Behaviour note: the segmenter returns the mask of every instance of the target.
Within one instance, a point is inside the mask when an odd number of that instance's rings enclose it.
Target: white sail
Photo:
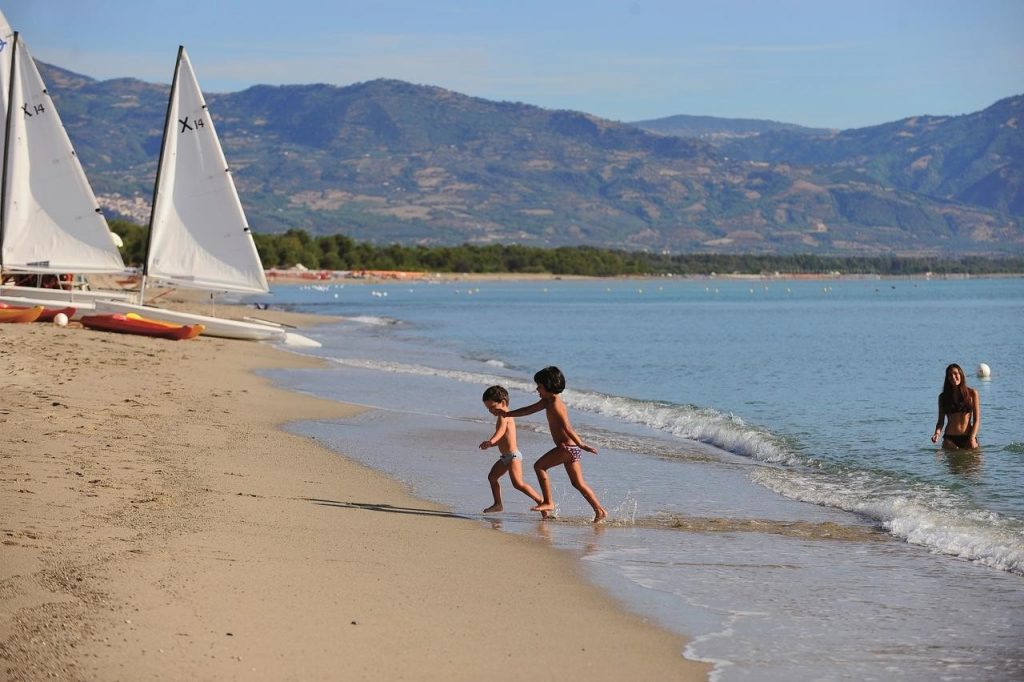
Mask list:
[[[3,201],[0,207],[0,227],[3,239],[0,263],[5,271],[45,273],[111,273],[124,271],[125,267],[82,168],[25,42],[15,33],[3,48],[8,69],[10,100],[5,110],[7,125],[4,154]]]
[[[194,72],[184,48],[180,48],[170,99],[150,225],[150,243],[147,256],[146,276],[179,285],[215,291],[267,292],[268,288],[263,269],[227,164]]]
[[[6,125],[11,69],[11,56],[13,52],[13,42],[14,38],[13,31],[4,15],[0,11],[0,125]],[[5,147],[5,136],[0,132],[0,160],[2,160]]]

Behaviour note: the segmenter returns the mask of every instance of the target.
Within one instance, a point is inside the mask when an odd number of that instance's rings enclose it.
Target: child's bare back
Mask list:
[[[597,450],[583,442],[570,423],[566,407],[559,394],[565,389],[565,380],[559,368],[551,366],[536,373],[534,377],[540,399],[532,405],[509,412],[498,412],[510,417],[524,416],[545,410],[549,428],[555,447],[535,462],[534,468],[542,488],[543,501],[531,509],[545,513],[554,511],[555,506],[551,498],[551,486],[547,469],[559,464],[564,465],[572,484],[583,496],[592,507],[595,514],[594,521],[598,522],[608,516],[596,496],[583,479],[581,457],[583,450],[597,455]]]

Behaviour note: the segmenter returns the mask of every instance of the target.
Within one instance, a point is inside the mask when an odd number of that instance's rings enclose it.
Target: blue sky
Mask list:
[[[0,0],[0,8],[28,43],[35,57],[95,78],[133,77],[153,82],[169,82],[177,46],[184,43],[206,92],[230,92],[256,84],[323,83],[342,85],[384,77],[437,86],[493,100],[519,101],[548,108],[580,110],[613,120],[630,121],[683,114],[770,119],[818,127],[851,128],[877,124],[919,114],[952,115],[977,111],[1004,97],[1024,93],[1024,0],[479,0],[475,2],[392,0],[222,0]]]

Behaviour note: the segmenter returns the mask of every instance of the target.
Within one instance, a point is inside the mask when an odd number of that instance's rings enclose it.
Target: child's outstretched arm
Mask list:
[[[504,436],[508,427],[509,419],[504,416],[498,416],[496,423],[496,428],[494,433],[488,440],[484,441],[479,445],[480,449],[485,450],[496,445]]]
[[[542,399],[535,403],[512,411],[501,411],[495,412],[501,416],[510,417],[520,417],[529,415],[544,410],[546,407],[546,401]]]

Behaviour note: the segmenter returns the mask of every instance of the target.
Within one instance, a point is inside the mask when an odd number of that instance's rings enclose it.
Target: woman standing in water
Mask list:
[[[980,424],[980,401],[978,391],[967,386],[965,374],[960,366],[954,363],[947,366],[942,393],[938,397],[938,417],[931,441],[936,444],[941,434],[943,448],[951,450],[978,448],[977,434]],[[946,430],[943,434],[943,424]]]

